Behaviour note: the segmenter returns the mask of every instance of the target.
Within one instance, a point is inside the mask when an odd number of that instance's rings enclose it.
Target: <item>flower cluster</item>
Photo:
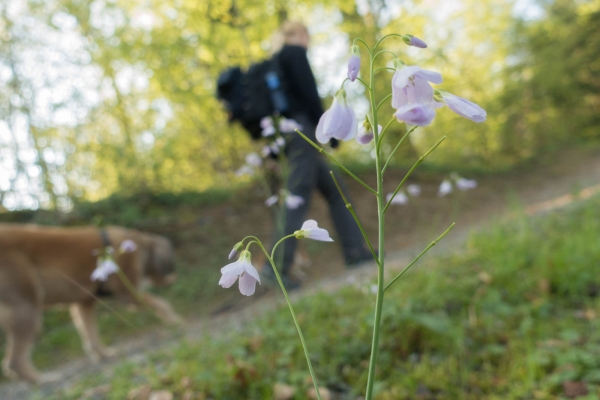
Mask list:
[[[288,191],[289,190],[282,189],[279,194],[275,194],[265,200],[265,206],[270,207],[277,204],[281,197],[284,201],[287,208],[290,209],[296,209],[306,202],[303,197],[295,195]]]
[[[303,127],[296,121],[292,119],[288,119],[284,117],[275,117],[276,123],[273,117],[268,116],[261,119],[260,125],[262,129],[261,133],[263,137],[267,137],[275,135],[277,131],[276,125],[278,128],[280,133],[291,133],[296,131],[294,130],[301,130]]]
[[[261,156],[254,152],[246,155],[245,158],[245,164],[236,171],[235,174],[238,177],[246,175],[253,175],[256,171],[262,164],[263,160],[262,160]]]
[[[243,241],[236,244],[231,251],[229,255],[229,260],[233,259],[238,253],[240,254],[238,260],[225,266],[221,270],[222,276],[218,284],[224,288],[229,288],[239,279],[239,287],[240,293],[246,296],[254,295],[257,281],[260,285],[260,277],[258,272],[252,264],[250,251],[244,250],[239,253],[244,245]],[[333,240],[329,235],[328,231],[318,227],[316,220],[306,220],[303,224],[300,230],[295,231],[293,236],[298,239],[307,238],[320,241],[332,242]]]
[[[92,251],[92,255],[98,257],[96,267],[89,278],[93,281],[106,281],[111,274],[118,272],[119,267],[118,266],[113,259],[114,249],[110,246],[100,249],[96,249]],[[120,244],[119,250],[119,254],[132,253],[137,250],[137,246],[134,241],[127,239]]]
[[[459,115],[478,123],[486,120],[486,111],[476,104],[443,90],[435,90],[430,84],[441,84],[443,79],[440,73],[424,69],[418,66],[409,66],[399,59],[394,59],[395,72],[392,78],[392,92],[391,105],[397,111],[393,114],[397,120],[413,126],[425,126],[430,125],[436,114],[436,110],[446,106]],[[341,88],[335,95],[332,105],[322,116],[316,129],[317,140],[321,143],[326,143],[333,138],[346,141],[356,137],[357,143],[366,144],[372,141],[374,134],[370,123],[367,118],[357,131],[356,115],[346,102],[346,92]],[[357,45],[353,45],[348,63],[348,79],[353,82],[357,79],[360,68],[360,53]],[[428,45],[422,40],[411,35],[401,35],[402,39],[407,45],[425,49]]]
[[[400,190],[394,197],[392,192],[386,195],[386,201],[390,203],[390,199],[392,205],[404,205],[408,204],[409,200],[409,196],[416,197],[420,196],[421,192],[421,187],[416,184],[410,184],[407,188],[408,195],[403,191],[405,190]]]
[[[449,178],[443,180],[438,189],[438,196],[443,197],[453,192],[455,186],[459,190],[464,191],[476,188],[477,186],[477,181],[468,179],[462,177],[456,173],[452,173]]]

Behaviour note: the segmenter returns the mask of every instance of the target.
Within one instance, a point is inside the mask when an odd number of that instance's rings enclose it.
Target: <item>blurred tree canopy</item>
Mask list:
[[[357,36],[372,44],[377,37],[392,32],[411,33],[426,40],[430,47],[424,52],[391,39],[384,45],[409,63],[443,72],[444,89],[479,103],[489,112],[486,124],[475,124],[442,109],[432,126],[416,132],[412,139],[413,146],[398,154],[396,162],[416,151],[420,152],[444,134],[449,138],[431,160],[448,166],[498,170],[533,156],[541,149],[574,140],[596,139],[599,134],[600,1],[541,0],[528,2],[541,12],[533,18],[516,14],[514,1],[501,0],[446,2],[442,0],[410,0],[399,2],[388,0],[269,0],[8,0],[0,4],[0,203],[9,208],[68,207],[75,201],[100,199],[114,193],[201,191],[213,187],[227,187],[236,183],[234,172],[247,152],[256,147],[238,127],[228,125],[223,109],[214,97],[216,76],[232,64],[245,66],[268,55],[270,34],[287,18],[305,20],[313,36],[311,59],[324,96],[331,95],[343,79],[348,45]],[[343,156],[369,160],[369,151],[349,143],[344,145]],[[390,91],[390,74],[384,72],[377,84],[382,98]],[[404,127],[397,122],[387,139],[393,141],[402,135]],[[352,88],[351,97],[359,104],[365,102],[360,88]],[[381,67],[392,60],[381,58]],[[389,106],[382,111],[392,115]]]

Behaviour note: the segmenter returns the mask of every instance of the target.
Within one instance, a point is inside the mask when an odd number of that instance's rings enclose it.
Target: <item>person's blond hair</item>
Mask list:
[[[287,44],[294,44],[295,39],[299,33],[304,32],[308,33],[308,29],[302,22],[296,21],[285,21],[281,26],[271,37],[271,44],[270,53],[274,54],[280,51],[283,46]]]

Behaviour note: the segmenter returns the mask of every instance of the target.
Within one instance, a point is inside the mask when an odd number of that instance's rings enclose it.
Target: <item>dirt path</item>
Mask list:
[[[454,251],[463,244],[472,229],[483,228],[491,221],[503,217],[509,217],[519,210],[532,215],[562,207],[600,192],[600,150],[565,150],[557,157],[543,164],[501,176],[496,176],[480,181],[477,189],[462,193],[455,193],[445,198],[439,198],[435,195],[439,182],[418,181],[422,187],[421,198],[411,200],[409,205],[390,208],[388,223],[389,231],[386,247],[390,255],[386,259],[386,268],[390,271],[401,269],[433,239],[453,221],[457,221],[457,226],[440,244],[432,249],[432,253],[442,253]],[[63,378],[59,383],[44,384],[36,388],[23,383],[5,383],[0,386],[0,399],[5,400],[41,399],[57,390],[69,387],[86,375],[102,373],[109,377],[113,366],[124,361],[142,362],[148,352],[173,346],[182,338],[193,339],[210,332],[235,329],[249,319],[282,303],[281,294],[270,291],[259,297],[247,298],[237,297],[234,303],[222,305],[225,311],[217,315],[189,322],[184,329],[175,332],[160,328],[134,339],[125,341],[115,346],[121,356],[115,359],[94,366],[86,357],[70,362],[55,369]],[[319,263],[329,262],[330,267],[326,270],[308,267],[304,271],[307,283],[303,289],[292,293],[292,299],[321,290],[331,291],[349,283],[370,279],[375,272],[372,264],[347,272],[335,252],[330,252],[319,259]],[[368,232],[375,232],[376,216],[369,202],[373,199],[354,195],[354,203]],[[317,200],[313,206],[315,219],[326,220],[323,201]],[[89,398],[100,398],[106,387],[90,388]],[[395,182],[389,178],[389,192],[393,190]],[[359,189],[349,183],[352,194]]]

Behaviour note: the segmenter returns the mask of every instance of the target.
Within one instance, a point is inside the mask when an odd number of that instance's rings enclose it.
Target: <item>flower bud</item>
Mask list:
[[[230,260],[234,258],[241,249],[243,246],[243,242],[240,242],[236,244],[231,251],[228,258]]]
[[[348,77],[353,83],[358,75],[360,68],[360,54],[359,49],[357,45],[353,45],[351,49],[351,54],[350,58],[348,62]]]
[[[422,40],[409,34],[402,35],[402,39],[407,45],[415,47],[423,48],[427,48],[427,44]]]

